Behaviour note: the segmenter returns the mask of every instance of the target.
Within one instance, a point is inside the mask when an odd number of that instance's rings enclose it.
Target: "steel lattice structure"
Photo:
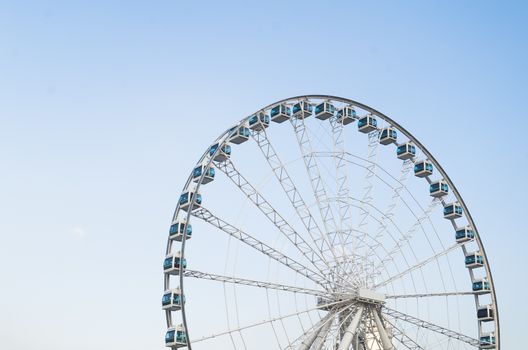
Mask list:
[[[391,118],[364,104],[340,97],[321,95],[308,95],[284,99],[258,110],[221,134],[205,151],[183,187],[171,224],[164,263],[164,293],[162,302],[168,328],[165,339],[166,347],[196,349],[216,348],[321,350],[464,349],[500,349],[499,311],[491,270],[479,232],[465,202],[444,169],[418,139]]]

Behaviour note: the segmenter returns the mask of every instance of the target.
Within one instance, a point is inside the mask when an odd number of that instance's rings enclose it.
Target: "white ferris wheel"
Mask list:
[[[243,119],[221,134],[205,151],[192,171],[179,197],[169,234],[164,265],[164,291],[162,302],[168,328],[164,343],[168,348],[208,349],[376,350],[403,349],[500,349],[500,333],[498,308],[490,267],[479,232],[459,192],[433,155],[412,135],[391,118],[359,102],[334,96],[312,95],[289,98],[272,104]],[[446,133],[444,122],[430,124],[439,133]],[[456,148],[457,140],[447,140]]]

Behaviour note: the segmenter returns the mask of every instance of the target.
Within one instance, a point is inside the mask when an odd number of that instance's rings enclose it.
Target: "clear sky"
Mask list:
[[[161,266],[167,229],[178,195],[189,171],[205,147],[223,130],[252,111],[279,99],[307,93],[333,94],[364,102],[393,117],[420,139],[444,166],[461,191],[482,234],[492,266],[501,310],[503,344],[507,350],[525,342],[524,323],[528,309],[522,296],[528,285],[522,260],[528,243],[526,224],[527,119],[528,5],[519,1],[264,1],[0,1],[0,330],[1,348],[13,350],[111,349],[161,349],[165,324],[159,303],[162,286]]]

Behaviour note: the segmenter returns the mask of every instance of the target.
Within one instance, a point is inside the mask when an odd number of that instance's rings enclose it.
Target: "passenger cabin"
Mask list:
[[[170,327],[167,331],[165,338],[165,343],[166,347],[171,347],[169,348],[175,349],[188,346],[187,345],[187,338],[186,333],[183,327],[183,325],[180,325],[176,327]]]
[[[420,161],[415,163],[414,168],[414,172],[415,176],[422,178],[425,177],[432,175],[433,171],[433,166],[431,162],[427,160],[423,161]]]
[[[369,114],[369,115],[363,117],[359,119],[358,124],[358,131],[362,132],[363,133],[368,133],[377,129],[377,121],[374,116]]]
[[[175,288],[177,289],[169,290],[165,291],[162,298],[162,309],[164,310],[173,311],[177,311],[181,309],[183,303],[185,303],[185,297],[182,293],[180,288]]]
[[[185,271],[186,267],[187,267],[187,263],[185,258],[181,259],[181,252],[179,251],[175,253],[168,254],[165,258],[163,266],[164,270],[164,273],[172,275],[179,275],[181,270]]]
[[[260,112],[248,118],[248,122],[250,130],[258,131],[262,130],[268,127],[270,123],[270,117],[266,114],[262,112]]]
[[[169,238],[176,241],[181,241],[183,240],[184,232],[186,232],[186,240],[187,240],[191,239],[192,233],[192,226],[193,225],[189,224],[186,225],[186,220],[182,219],[171,225],[169,231]]]
[[[193,182],[198,183],[203,173],[204,175],[201,182],[202,184],[206,184],[214,180],[215,173],[215,169],[211,167],[207,167],[206,165],[200,165],[193,170]]]
[[[454,219],[462,217],[463,213],[463,211],[462,207],[459,203],[455,202],[456,203],[451,203],[444,206],[443,215],[444,213],[444,218],[451,220]]]
[[[475,253],[470,253],[465,256],[465,264],[467,268],[475,268],[482,267],[484,264],[484,260],[483,255],[479,252],[473,252]]]
[[[287,106],[283,104],[281,104],[271,109],[270,113],[271,121],[278,123],[281,123],[289,119],[291,115],[291,109]]]
[[[302,101],[295,104],[292,109],[292,116],[299,119],[303,119],[308,117],[312,114],[313,110],[313,106],[308,102],[306,101]]]
[[[479,306],[477,312],[477,317],[479,321],[483,321],[485,322],[494,320],[494,310],[492,305],[486,305],[482,306]]]
[[[350,106],[346,106],[343,108],[338,110],[337,113],[336,122],[344,124],[342,125],[347,125],[353,122],[357,119],[357,114],[355,110],[351,107]]]
[[[430,185],[430,196],[435,197],[441,197],[447,195],[449,191],[449,187],[446,181],[442,180],[438,180],[440,181],[432,182]]]
[[[334,115],[335,111],[335,107],[329,102],[323,102],[315,107],[315,117],[321,120],[326,120]]]
[[[473,240],[475,237],[475,233],[471,227],[470,226],[466,226],[466,227],[456,229],[456,242],[461,243],[467,242]]]
[[[220,144],[216,144],[210,147],[209,156],[214,156],[213,160],[218,162],[222,162],[226,160],[230,157],[231,153],[231,146],[226,144],[222,145],[220,149],[216,154],[216,152]]]
[[[185,211],[188,211],[191,207],[191,211],[200,208],[200,207],[202,203],[202,195],[193,191],[187,191],[181,195],[179,200],[180,208],[181,209]],[[191,201],[193,202],[191,206]]]
[[[236,129],[229,138],[229,142],[236,144],[240,144],[247,141],[249,138],[250,134],[250,130],[246,127],[244,126],[240,126],[240,127],[231,129],[232,132],[235,129]]]
[[[491,287],[490,282],[485,278],[484,278],[473,281],[472,285],[472,289],[475,294],[485,294],[490,293],[491,289]]]
[[[397,139],[397,133],[396,129],[392,127],[388,127],[381,130],[379,138],[379,142],[383,145],[388,145],[392,143],[396,143]]]
[[[397,146],[397,158],[402,160],[406,160],[414,158],[416,155],[416,146],[410,142],[407,142]]]
[[[480,349],[494,349],[496,344],[496,338],[494,332],[489,332],[491,333],[483,333],[480,338],[479,340],[480,342],[480,346],[479,344]]]

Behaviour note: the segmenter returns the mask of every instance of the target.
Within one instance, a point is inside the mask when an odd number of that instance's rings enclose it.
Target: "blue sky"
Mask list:
[[[0,337],[7,349],[65,349],[82,340],[76,349],[161,348],[164,325],[159,303],[162,281],[160,265],[164,250],[166,230],[179,192],[188,173],[203,150],[223,129],[262,106],[286,97],[308,93],[332,94],[359,100],[393,117],[419,138],[441,162],[464,196],[480,229],[492,264],[502,315],[503,345],[507,348],[522,342],[522,328],[527,308],[516,300],[528,285],[512,264],[514,253],[523,256],[527,230],[525,226],[527,153],[525,146],[528,48],[526,43],[528,6],[523,2],[457,1],[383,1],[199,2],[153,1],[0,1],[0,208],[3,214],[0,223]]]

